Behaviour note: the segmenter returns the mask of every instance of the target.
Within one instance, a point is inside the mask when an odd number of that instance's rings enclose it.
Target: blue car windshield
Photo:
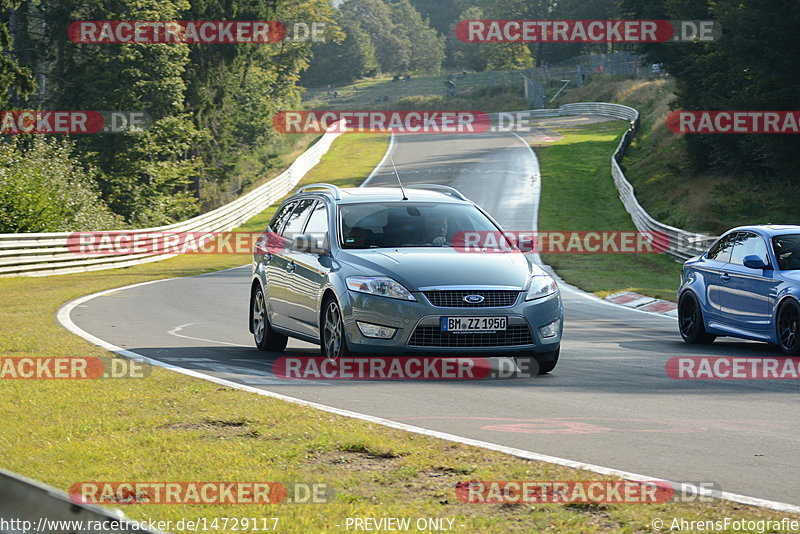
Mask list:
[[[796,270],[800,269],[800,234],[788,234],[773,237],[772,242],[775,255],[778,261],[778,268],[781,270]]]
[[[498,228],[477,208],[469,204],[437,203],[432,202],[420,203],[403,201],[398,202],[346,204],[339,207],[342,249],[351,249],[425,247],[440,247],[452,245],[453,237],[461,232],[499,232]]]

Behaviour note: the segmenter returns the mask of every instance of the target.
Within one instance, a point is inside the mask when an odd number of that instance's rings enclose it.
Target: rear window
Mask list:
[[[424,247],[437,247],[450,246],[454,235],[466,231],[496,231],[500,230],[474,205],[446,203],[416,203],[404,201],[402,202],[349,204],[341,205],[339,211],[341,234],[341,248],[349,249]]]

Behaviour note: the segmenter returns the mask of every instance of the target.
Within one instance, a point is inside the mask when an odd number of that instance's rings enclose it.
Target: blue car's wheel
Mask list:
[[[679,329],[682,337],[686,343],[697,344],[707,344],[712,343],[717,337],[705,331],[701,309],[695,297],[691,293],[687,292],[681,296],[678,306],[678,313]]]
[[[800,307],[796,301],[789,299],[780,306],[777,315],[777,328],[778,338],[781,348],[785,353],[793,355],[800,354]]]

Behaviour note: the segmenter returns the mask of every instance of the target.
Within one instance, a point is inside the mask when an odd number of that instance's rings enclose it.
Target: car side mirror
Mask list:
[[[769,263],[765,262],[765,260],[757,255],[746,255],[743,260],[743,266],[753,269],[759,269],[763,270],[769,268]]]
[[[325,254],[327,251],[323,244],[321,244],[315,236],[309,235],[298,235],[293,238],[292,248],[298,252],[318,254]]]

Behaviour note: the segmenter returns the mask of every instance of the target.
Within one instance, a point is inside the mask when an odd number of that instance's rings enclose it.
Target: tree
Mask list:
[[[387,3],[380,0],[345,0],[340,9],[344,17],[356,21],[370,37],[375,50],[376,59],[382,71],[395,73],[408,72],[439,72],[444,58],[444,42],[442,37],[437,34],[413,7],[408,0],[391,0]]]
[[[361,27],[357,21],[348,19],[340,15],[337,18],[338,24],[346,36],[337,42],[332,39],[313,47],[313,57],[308,70],[302,74],[302,83],[307,86],[316,86],[330,84],[348,83],[364,77],[373,76],[377,73],[379,66],[375,57],[375,49],[368,34]]]
[[[34,86],[29,69],[21,66],[13,57],[13,40],[9,30],[9,21],[4,20],[0,27],[0,99],[3,104],[7,102],[12,91],[17,92],[19,97],[26,98],[32,91]],[[8,13],[19,8],[21,0],[0,0],[0,13]]]
[[[392,0],[391,10],[396,32],[403,36],[404,40],[410,43],[410,60],[407,64],[402,66],[401,70],[430,73],[436,73],[440,71],[444,58],[444,40],[414,8],[408,0]]]
[[[622,5],[629,16],[636,18],[655,18],[679,20],[715,20],[723,27],[721,38],[711,42],[648,44],[640,47],[651,63],[661,63],[676,80],[677,107],[688,110],[797,110],[797,96],[800,92],[800,75],[796,66],[796,51],[800,49],[800,35],[794,30],[800,22],[800,15],[794,2],[786,0],[706,0],[701,2],[684,0],[626,0]],[[800,168],[800,140],[797,135],[760,135],[731,134],[727,135],[686,135],[685,140],[692,163],[696,169],[738,174],[742,172],[773,177],[776,181],[796,176]]]
[[[47,30],[17,55],[26,66],[48,64],[46,108],[70,110],[124,110],[145,112],[152,118],[149,130],[122,134],[75,136],[73,149],[82,161],[98,168],[96,178],[104,200],[132,224],[163,224],[188,217],[198,212],[198,197],[202,198],[201,184],[212,184],[211,191],[226,190],[224,201],[269,168],[269,154],[284,145],[283,137],[273,130],[271,118],[275,112],[298,106],[300,91],[297,85],[301,72],[309,65],[311,42],[284,42],[269,44],[77,44],[66,39],[68,23],[79,20],[266,20],[322,22],[335,35],[329,0],[60,0],[29,0],[20,7],[43,15]],[[229,178],[238,161],[257,152],[264,167],[244,181]],[[34,32],[21,31],[25,37]]]

